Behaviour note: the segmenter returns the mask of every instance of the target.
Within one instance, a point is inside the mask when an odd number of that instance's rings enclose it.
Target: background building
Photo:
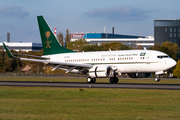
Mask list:
[[[150,47],[154,45],[154,37],[150,36],[146,37],[142,36],[124,35],[120,34],[100,33],[72,33],[70,34],[71,36],[71,41],[75,41],[75,40],[83,38],[88,42],[91,44],[96,44],[96,43],[100,45],[101,44],[105,42],[121,42],[123,44],[134,48],[140,46],[149,48]]]
[[[176,19],[178,20],[154,20],[154,34],[155,44],[162,44],[162,43],[167,41],[176,43],[180,48],[180,19]]]
[[[14,42],[10,43],[4,42],[6,45],[10,50],[13,49],[16,51],[20,51],[18,50],[25,51],[35,51],[43,49],[42,48],[42,43],[30,43],[32,42],[26,43],[21,43],[23,42],[19,43],[12,43]],[[3,45],[4,44],[0,43],[0,46],[3,47]]]
[[[84,38],[90,44],[97,44],[99,45],[105,42],[120,42],[125,45],[135,48],[141,47],[145,47],[148,48],[154,45],[154,37],[152,36],[148,36],[146,37],[142,36],[126,35],[118,34],[114,34],[114,27],[112,27],[112,34],[110,33],[70,33],[71,39],[70,41],[72,42],[79,39],[83,39]],[[17,51],[21,50],[22,51],[34,51],[41,50],[42,48],[42,43],[30,43],[32,42],[26,43],[21,42],[17,43],[14,43],[10,42],[10,34],[8,31],[7,36],[7,42],[5,42],[6,46],[10,49],[13,49]],[[3,47],[3,45],[4,44],[0,43],[0,47]],[[56,34],[56,31],[55,32]]]
[[[42,48],[42,43],[34,43],[30,42],[24,43],[22,41],[15,43],[17,42],[10,42],[10,32],[7,32],[7,42],[4,42],[7,47],[11,50],[12,49],[16,51],[21,51],[19,50],[23,51],[27,51],[25,52],[31,51],[35,51],[43,49]],[[4,44],[0,43],[0,47],[3,47],[3,45]]]

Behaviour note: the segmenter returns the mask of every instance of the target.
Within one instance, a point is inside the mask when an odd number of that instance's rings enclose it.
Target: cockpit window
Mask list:
[[[164,58],[169,58],[169,56],[167,55],[159,55],[161,56],[158,56],[156,57],[161,59]]]

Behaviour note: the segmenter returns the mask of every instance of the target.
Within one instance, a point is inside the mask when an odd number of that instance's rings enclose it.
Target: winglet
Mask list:
[[[3,45],[5,49],[7,54],[10,58],[17,58],[15,57],[14,57],[10,51],[9,50],[3,42]]]

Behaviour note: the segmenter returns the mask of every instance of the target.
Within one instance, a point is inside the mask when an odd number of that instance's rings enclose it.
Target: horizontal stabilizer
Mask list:
[[[5,44],[3,43],[4,48],[6,51],[7,55],[11,58],[17,58],[15,57],[14,57]]]
[[[48,60],[50,58],[46,58],[39,56],[29,55],[23,54],[11,53],[5,44],[3,42],[3,45],[6,51],[7,55],[11,58],[21,58],[19,57],[15,57],[18,56],[24,56],[36,58],[44,60]]]
[[[18,56],[23,56],[36,58],[46,60],[50,59],[48,58],[47,58],[39,56],[30,55],[22,54],[13,53],[13,55]]]

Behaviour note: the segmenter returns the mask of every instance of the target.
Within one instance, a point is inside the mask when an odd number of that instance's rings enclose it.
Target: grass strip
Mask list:
[[[160,119],[167,120],[171,119],[180,120],[180,91],[176,90],[168,90],[132,89],[109,89],[97,88],[99,89],[91,88],[73,88],[39,87],[20,87],[0,86],[0,119],[16,119],[20,120],[29,119],[41,119],[45,120],[54,119],[69,120],[73,119],[78,120],[97,119],[101,120],[108,119],[128,119],[126,120],[135,119],[142,120],[150,119],[155,120]]]

